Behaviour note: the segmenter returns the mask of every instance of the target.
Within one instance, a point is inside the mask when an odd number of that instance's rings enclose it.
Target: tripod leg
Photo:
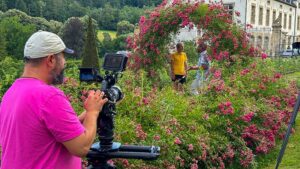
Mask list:
[[[299,112],[300,102],[300,92],[299,92],[297,100],[295,105],[294,108],[292,116],[290,120],[288,128],[283,142],[282,145],[277,161],[277,163],[275,169],[278,169],[279,165],[280,164],[284,154],[288,141],[292,128],[292,125],[295,124],[295,120],[297,116],[298,110]]]

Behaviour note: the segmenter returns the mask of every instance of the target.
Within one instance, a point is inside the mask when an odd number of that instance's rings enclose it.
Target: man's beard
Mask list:
[[[52,78],[53,76],[52,84],[55,85],[59,85],[63,83],[64,81],[64,69],[62,70],[61,71],[58,75],[55,70],[55,68],[52,72]]]

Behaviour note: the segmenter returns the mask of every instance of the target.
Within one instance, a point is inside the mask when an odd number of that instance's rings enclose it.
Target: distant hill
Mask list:
[[[17,9],[22,11],[26,13],[31,16],[47,18],[45,19],[50,20],[54,20],[62,22],[66,21],[69,17],[80,17],[86,15],[90,15],[93,19],[97,20],[98,24],[101,29],[105,29],[116,30],[116,25],[119,21],[126,20],[133,24],[137,23],[139,19],[139,16],[143,14],[146,9],[156,6],[162,2],[162,0],[0,0],[0,11],[4,12],[10,9]]]

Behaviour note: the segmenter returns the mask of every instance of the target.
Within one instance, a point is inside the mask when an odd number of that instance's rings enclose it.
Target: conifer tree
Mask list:
[[[2,32],[0,27],[0,61],[1,59],[1,58],[5,57],[7,55],[6,48],[6,39],[3,33],[3,30]]]
[[[97,49],[95,32],[94,29],[92,22],[92,18],[90,16],[88,22],[88,26],[87,30],[85,43],[84,48],[82,64],[82,67],[86,67],[95,68],[99,69],[99,61]]]
[[[0,0],[0,10],[2,11],[6,11],[7,10],[7,6],[5,0]]]
[[[25,2],[22,0],[16,0],[16,2],[15,7],[20,10],[26,13],[28,13],[28,9]]]

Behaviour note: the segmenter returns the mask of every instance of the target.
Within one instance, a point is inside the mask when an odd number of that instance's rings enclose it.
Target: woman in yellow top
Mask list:
[[[173,83],[174,81],[174,86],[175,90],[183,92],[183,88],[182,84],[186,82],[187,68],[187,56],[185,52],[183,52],[183,44],[181,43],[177,43],[176,48],[177,52],[173,53],[171,56],[171,76]]]

